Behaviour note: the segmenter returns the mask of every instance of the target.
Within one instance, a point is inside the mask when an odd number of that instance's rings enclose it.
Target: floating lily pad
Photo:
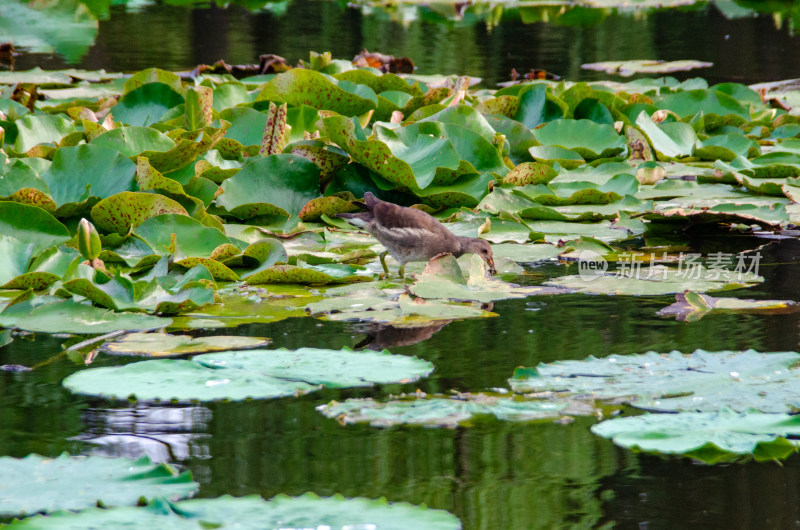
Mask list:
[[[649,414],[608,420],[592,426],[593,433],[613,440],[616,444],[633,450],[653,453],[686,456],[711,464],[741,460],[752,457],[757,461],[772,461],[784,459],[798,451],[798,440],[786,438],[800,436],[800,416],[785,414],[766,414],[752,411],[738,412],[725,409],[716,412],[697,413],[685,412],[674,414]]]
[[[726,406],[739,412],[751,409],[772,413],[785,412],[800,408],[800,371],[795,367],[800,357],[796,352],[759,353],[753,350],[711,352],[697,350],[691,354],[684,354],[676,351],[666,354],[651,352],[633,355],[614,355],[601,359],[590,357],[581,361],[560,361],[531,368],[518,368],[510,382],[513,391],[524,392],[550,390],[592,395],[596,399],[623,400],[638,408],[668,412],[687,411],[714,411]]]
[[[620,154],[625,148],[626,143],[624,137],[618,134],[612,126],[598,123],[586,119],[580,120],[570,119],[572,120],[557,120],[550,122],[535,130],[534,133],[538,141],[545,146],[557,146],[577,152],[584,159],[608,158]]]
[[[65,453],[56,458],[32,454],[20,459],[0,456],[0,474],[5,478],[0,484],[0,516],[29,515],[38,512],[52,512],[58,510],[79,510],[93,507],[99,504],[106,506],[134,505],[142,498],[166,497],[175,500],[193,495],[199,489],[199,485],[192,481],[190,471],[179,474],[166,464],[153,465],[147,457],[134,461],[123,458],[116,459],[91,456],[70,456]]]
[[[794,301],[786,300],[754,300],[734,298],[718,298],[691,291],[676,294],[676,302],[658,311],[657,316],[675,316],[676,320],[687,322],[695,322],[710,312],[722,312],[770,314],[782,314],[800,311],[800,304]]]
[[[679,268],[655,264],[644,265],[628,260],[623,267],[616,272],[595,271],[589,269],[581,270],[581,274],[561,277],[550,280],[546,284],[572,289],[579,292],[594,294],[648,296],[681,293],[688,290],[700,292],[736,289],[751,286],[763,282],[763,278],[751,272],[723,269],[709,269],[699,266],[683,266]]]
[[[281,215],[286,217],[299,214],[308,201],[321,196],[319,185],[320,171],[315,164],[299,156],[286,154],[279,154],[255,159],[246,164],[232,177],[224,181],[221,187],[224,194],[217,198],[217,203],[233,215],[245,219],[263,215]]]
[[[52,215],[40,208],[9,201],[0,201],[0,233],[20,240],[32,245],[32,254],[37,255],[45,249],[68,241],[71,237],[67,228]]]
[[[45,529],[76,530],[88,528],[115,528],[138,527],[184,529],[199,529],[208,527],[265,528],[376,528],[383,530],[406,530],[410,525],[428,530],[456,530],[462,528],[459,520],[448,512],[405,503],[361,498],[345,498],[339,495],[322,498],[310,493],[297,497],[279,495],[267,501],[258,496],[236,497],[224,496],[212,499],[199,499],[174,503],[156,501],[144,508],[121,507],[108,509],[90,509],[75,513],[62,512],[46,517],[39,516],[14,523],[15,527],[23,529]]]
[[[377,401],[371,398],[349,399],[343,402],[335,401],[316,407],[325,417],[337,419],[341,424],[367,423],[375,427],[389,427],[399,425],[420,425],[432,427],[455,427],[461,425],[468,425],[490,416],[502,421],[525,422],[541,420],[553,421],[578,410],[574,408],[568,411],[569,404],[566,400],[560,401],[525,399],[518,396],[508,396],[465,393],[453,395],[409,395],[404,398],[387,401]],[[586,406],[582,414],[591,414],[593,409]]]
[[[171,319],[136,313],[118,313],[68,299],[47,298],[40,302],[34,298],[33,303],[29,301],[19,303],[6,307],[0,314],[0,326],[21,329],[29,331],[51,333],[102,334],[120,330],[145,330],[156,329],[170,325]]]
[[[120,355],[133,355],[151,357],[167,357],[229,350],[250,349],[266,346],[271,340],[252,337],[240,336],[213,336],[193,338],[187,335],[172,335],[161,333],[132,333],[112,342],[106,342],[103,346],[103,352]]]
[[[470,259],[470,266],[469,277],[465,279],[455,258],[450,253],[430,260],[425,270],[409,288],[409,292],[419,297],[427,299],[439,299],[472,300],[482,302],[489,302],[511,298],[522,298],[527,296],[561,294],[569,291],[563,289],[534,286],[520,286],[508,283],[488,276],[485,263],[479,256],[475,255]]]
[[[68,376],[63,383],[65,387],[77,393],[122,399],[132,396],[144,400],[210,401],[223,399],[234,400],[274,398],[316,391],[324,386],[337,388],[378,384],[413,382],[434,370],[431,364],[421,359],[382,352],[354,352],[348,349],[332,350],[302,348],[298,350],[254,350],[243,352],[226,352],[196,356],[191,360],[149,360],[122,366],[98,368],[80,371]]]
[[[629,60],[627,61],[611,61],[592,63],[587,63],[580,66],[584,69],[600,71],[627,77],[639,73],[653,74],[660,73],[667,73],[702,68],[707,68],[713,66],[713,63],[691,60],[668,61],[656,60]]]
[[[263,86],[255,101],[269,100],[274,101],[284,101],[294,106],[308,105],[316,109],[331,110],[343,115],[349,116],[360,115],[378,107],[377,95],[367,85],[358,85],[349,81],[339,81],[312,70],[296,68],[279,74]]]

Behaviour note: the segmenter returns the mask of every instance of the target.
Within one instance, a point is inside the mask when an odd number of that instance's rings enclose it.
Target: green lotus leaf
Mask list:
[[[237,161],[224,160],[217,149],[212,149],[201,155],[201,159],[196,162],[195,166],[196,176],[201,177],[217,184],[221,184],[225,180],[238,172],[243,165]]]
[[[752,286],[765,280],[750,271],[731,269],[711,269],[687,262],[678,268],[655,264],[638,266],[631,260],[626,260],[625,265],[616,272],[594,271],[582,271],[581,275],[563,276],[549,280],[547,284],[575,290],[582,293],[616,295],[653,296],[680,293],[689,290],[697,292],[728,290]]]
[[[338,80],[342,80],[349,81],[356,84],[366,85],[370,88],[377,94],[388,91],[393,91],[405,93],[411,95],[421,95],[421,91],[418,84],[411,84],[405,79],[393,73],[387,73],[379,74],[363,69],[354,69],[332,75]]]
[[[427,146],[426,137],[445,139],[453,147],[461,162],[455,170],[441,166],[437,167],[431,184],[437,185],[449,184],[463,174],[481,172],[493,172],[504,176],[508,171],[496,146],[492,142],[493,136],[488,139],[484,136],[491,129],[480,114],[476,112],[464,118],[463,114],[448,113],[444,111],[435,115],[471,126],[471,129],[457,123],[420,120],[413,124],[390,131],[381,127],[373,128],[376,138],[384,141],[391,147],[395,138],[399,139],[406,145],[420,145],[420,139]]]
[[[547,165],[552,166],[556,163],[567,169],[573,169],[582,165],[586,162],[576,151],[556,146],[533,146],[528,149],[531,156],[539,162]]]
[[[487,275],[484,261],[477,255],[471,256],[469,276],[466,280],[456,260],[450,253],[430,261],[424,271],[408,289],[411,294],[426,299],[437,299],[472,300],[483,303],[512,298],[522,298],[535,295],[549,295],[562,293],[567,291],[563,290],[536,286],[519,286],[505,282]]]
[[[48,248],[65,242],[71,239],[71,235],[65,226],[49,213],[39,208],[8,201],[0,201],[0,231],[3,235],[12,237],[27,244],[32,244],[31,256],[37,255]]]
[[[273,398],[311,392],[326,387],[339,388],[380,384],[411,382],[429,374],[434,368],[429,362],[413,357],[393,355],[388,352],[354,352],[348,349],[336,350],[302,348],[294,351],[285,349],[212,353],[196,356],[191,360],[162,359],[145,361],[119,366],[78,371],[64,379],[63,385],[73,392],[122,399],[132,396],[144,400],[210,401],[223,399],[234,400]]]
[[[49,194],[49,188],[46,182],[42,180],[38,172],[32,167],[24,162],[25,159],[16,159],[12,163],[0,165],[0,197],[11,197],[16,193],[24,189],[39,191],[46,195]],[[48,201],[52,202],[52,198]],[[35,206],[38,204],[31,204]]]
[[[545,84],[534,84],[523,87],[518,95],[518,107],[514,119],[522,124],[529,129],[533,129],[543,123],[558,119],[563,118],[566,110],[560,104],[567,105],[547,92]]]
[[[705,140],[698,143],[694,155],[704,160],[718,160],[730,161],[738,156],[747,157],[755,157],[760,155],[760,150],[757,143],[752,139],[740,134],[733,133],[712,136]]]
[[[346,116],[360,115],[378,106],[377,97],[373,91],[365,85],[360,85],[347,81],[337,81],[333,78],[311,70],[297,68],[278,74],[263,87],[256,98],[256,102],[265,100],[286,102],[293,106],[307,105],[319,110],[331,110]]]
[[[667,94],[658,99],[656,104],[661,108],[668,109],[678,114],[681,118],[690,117],[702,112],[706,115],[713,114],[720,116],[732,115],[738,117],[739,121],[731,124],[735,126],[750,120],[750,114],[746,107],[733,97],[710,87],[709,89],[680,91],[673,94]]]
[[[174,318],[174,326],[179,329],[188,328],[214,328],[235,327],[243,324],[276,322],[291,317],[307,316],[303,306],[304,301],[320,299],[319,295],[312,295],[307,288],[289,285],[273,285],[256,288],[234,284],[236,291],[224,289],[219,292],[221,303],[205,307]]]
[[[145,151],[167,151],[175,147],[175,142],[163,133],[148,127],[125,126],[112,129],[101,134],[91,141],[91,145],[103,146],[116,150],[128,157],[134,157]]]
[[[455,148],[447,139],[434,137],[414,131],[397,136],[396,131],[376,126],[380,139],[367,140],[359,126],[350,119],[342,116],[335,116],[322,119],[328,137],[351,156],[356,161],[370,169],[392,183],[412,189],[426,188],[433,181],[437,168],[444,168],[453,171],[458,169],[460,158]]]
[[[317,407],[318,411],[328,418],[333,418],[343,424],[367,423],[374,427],[390,427],[400,425],[419,425],[433,427],[447,427],[454,428],[460,425],[468,426],[483,418],[492,417],[502,421],[523,422],[546,420],[552,421],[562,418],[568,403],[564,401],[535,400],[495,395],[460,393],[456,395],[411,395],[388,401],[377,401],[371,398],[349,399],[342,402],[335,401]]]
[[[783,191],[788,179],[784,178],[766,178],[752,179],[738,173],[734,175],[737,181],[754,194],[781,197],[787,196],[790,198],[792,197]]]
[[[476,109],[487,117],[493,116],[511,118],[515,116],[518,110],[518,97],[510,95],[502,95],[482,100],[476,105]]]
[[[188,268],[192,268],[200,265],[206,268],[212,275],[214,279],[222,281],[237,281],[241,278],[236,273],[227,266],[219,261],[211,258],[195,257],[189,257],[175,260],[175,264]]]
[[[173,335],[162,333],[131,333],[111,342],[104,343],[102,350],[107,353],[119,355],[129,355],[151,357],[162,357],[177,356],[229,350],[252,349],[266,346],[271,340],[261,338],[237,336],[212,336],[195,338],[187,335]]]
[[[441,209],[461,206],[471,208],[477,206],[481,200],[489,193],[490,183],[498,181],[494,173],[482,173],[462,176],[451,185],[431,186],[416,192],[423,202],[437,209]]]
[[[656,210],[649,212],[645,217],[649,219],[668,219],[672,218],[689,219],[697,223],[705,222],[710,223],[730,222],[737,223],[757,223],[772,226],[777,226],[789,223],[790,217],[783,204],[779,203],[777,198],[772,197],[755,204],[758,199],[750,199],[748,204],[742,200],[738,200],[734,203],[722,203],[718,200],[712,201],[716,204],[710,207],[697,201],[693,201],[695,209],[677,204],[673,200],[665,204],[660,203],[656,205]]]
[[[349,163],[350,159],[344,152],[336,148],[317,141],[311,141],[307,142],[299,142],[291,144],[287,150],[291,154],[305,158],[317,165],[320,169],[323,178],[333,173],[338,169]]]
[[[159,83],[164,84],[168,86],[178,93],[183,91],[182,83],[179,75],[174,73],[157,68],[150,68],[137,72],[127,79],[124,86],[125,93],[131,92],[148,84]]]
[[[519,122],[505,117],[495,116],[487,116],[486,120],[497,133],[505,136],[508,143],[509,149],[507,155],[510,161],[514,164],[518,164],[532,160],[531,156],[528,149],[533,146],[539,145],[532,131]]]
[[[626,142],[624,137],[618,134],[612,126],[598,123],[588,120],[569,120],[559,119],[546,124],[534,131],[537,140],[544,146],[557,146],[577,152],[582,157],[588,160],[613,157],[625,151]]]
[[[167,151],[146,151],[141,154],[147,158],[152,166],[164,174],[186,167],[211,148],[226,132],[226,126],[217,129],[208,126],[200,132],[194,131],[178,139],[174,148]],[[194,176],[193,167],[190,175]]]
[[[496,315],[483,309],[474,303],[467,304],[457,303],[446,300],[426,300],[419,298],[412,298],[398,290],[391,287],[381,289],[374,287],[363,287],[359,285],[356,291],[340,291],[340,287],[326,289],[326,299],[306,304],[306,309],[312,316],[326,320],[339,321],[356,321],[388,324],[404,327],[422,327],[438,322],[448,322],[454,319],[491,317]]]
[[[316,221],[320,219],[322,215],[332,216],[338,213],[342,213],[358,211],[358,208],[349,201],[336,196],[330,196],[326,197],[321,197],[313,199],[304,205],[298,215],[304,221]]]
[[[70,247],[51,247],[40,253],[31,264],[28,254],[32,252],[35,244],[29,243],[23,243],[11,236],[3,235],[0,239],[0,244],[3,248],[3,273],[0,278],[2,288],[40,291],[48,288],[55,282],[65,276],[72,265],[81,258],[79,253]]]
[[[321,196],[319,184],[320,170],[315,164],[301,157],[288,154],[279,154],[249,160],[237,174],[222,183],[223,194],[216,199],[217,204],[235,216],[246,219],[261,215],[281,215],[286,217],[299,214],[307,202]]]
[[[20,118],[14,122],[18,131],[14,146],[15,152],[24,153],[39,144],[56,144],[65,136],[76,131],[74,123],[66,117],[59,115],[30,114]]]
[[[729,166],[718,160],[714,165],[719,168],[727,169],[757,178],[773,178],[796,177],[800,176],[800,154],[787,152],[776,151],[756,157],[751,160],[741,157],[737,157],[731,161]]]
[[[59,510],[79,510],[93,507],[100,503],[106,506],[135,505],[142,498],[164,497],[175,500],[193,495],[200,486],[192,480],[190,472],[178,473],[166,464],[152,464],[146,456],[136,460],[90,456],[71,456],[65,453],[55,458],[31,454],[23,458],[0,457],[0,473],[8,479],[0,485],[0,515],[29,515],[38,512],[53,512]],[[82,484],[77,489],[74,484]]]
[[[149,218],[135,228],[134,233],[148,244],[157,254],[168,256],[173,254],[179,259],[190,257],[212,258],[215,252],[220,246],[231,245],[230,239],[218,229],[205,226],[198,221],[184,215],[174,214],[165,214]]]
[[[91,213],[92,220],[101,228],[106,231],[124,234],[137,227],[150,218],[166,214],[189,216],[186,210],[177,202],[162,195],[150,193],[127,192],[118,193],[99,202],[92,208]]]
[[[545,184],[557,176],[558,172],[548,165],[534,162],[523,162],[507,173],[503,178],[503,183],[518,186],[524,186],[530,184]]]
[[[669,199],[679,197],[690,197],[696,199],[733,199],[740,200],[750,195],[745,193],[734,187],[726,184],[718,184],[700,183],[693,181],[674,179],[665,179],[652,186],[642,187],[634,195],[640,199]]]
[[[226,133],[226,138],[235,140],[245,146],[258,145],[260,146],[267,120],[267,115],[252,108],[242,107],[224,109],[220,114],[220,118],[227,121],[231,124]]]
[[[696,134],[690,125],[682,122],[674,122],[657,124],[643,111],[636,119],[636,126],[645,134],[660,160],[669,160],[682,157],[692,156],[697,140]]]
[[[585,119],[599,124],[603,124],[613,126],[615,121],[607,106],[596,99],[586,97],[580,103],[573,108],[573,117],[577,120]]]
[[[486,119],[479,111],[472,107],[464,104],[448,107],[432,115],[417,121],[416,123],[433,122],[456,125],[477,134],[490,143],[494,142],[495,131]]]
[[[136,313],[117,313],[75,301],[71,299],[64,300],[46,297],[42,297],[8,306],[0,313],[0,327],[16,328],[34,332],[86,334],[101,334],[121,330],[145,330],[161,328],[170,325],[171,319]]]
[[[150,82],[127,92],[111,110],[114,120],[132,126],[148,126],[161,121],[170,110],[179,105],[184,103],[184,97],[173,88],[166,84],[159,82]]]
[[[43,173],[42,178],[48,185],[51,196],[59,208],[57,212],[59,216],[75,215],[93,206],[96,200],[103,199],[122,192],[133,191],[135,187],[135,164],[118,151],[105,147],[88,144],[58,149],[48,170]]]
[[[270,267],[248,276],[246,282],[250,285],[282,283],[289,283],[315,285],[334,283],[368,282],[373,280],[372,276],[360,275],[361,269],[349,265],[335,264],[300,266],[284,264]]]
[[[600,359],[590,357],[581,361],[562,361],[538,365],[535,369],[518,368],[510,382],[512,389],[518,392],[553,390],[592,395],[595,399],[622,399],[638,408],[669,412],[688,411],[711,412],[726,406],[739,412],[754,409],[762,412],[779,413],[797,409],[800,384],[800,372],[795,367],[800,355],[794,352],[760,353],[753,350],[711,352],[697,350],[691,354],[684,354],[676,351],[666,354],[651,352],[633,355],[614,355]]]
[[[788,300],[759,300],[732,298],[717,298],[704,294],[691,291],[676,294],[676,302],[660,310],[656,314],[660,316],[675,316],[676,320],[687,322],[693,322],[697,321],[710,312],[725,312],[767,314],[782,314],[800,311],[800,303]]]
[[[122,507],[107,509],[90,509],[76,513],[60,512],[49,517],[38,516],[15,523],[19,528],[76,530],[87,528],[121,528],[135,526],[146,526],[152,528],[197,529],[209,526],[219,527],[264,528],[299,528],[311,525],[315,528],[356,528],[373,525],[383,530],[400,530],[412,525],[431,530],[455,530],[461,528],[459,520],[448,512],[405,503],[359,498],[345,498],[339,495],[322,499],[310,492],[298,497],[279,495],[268,501],[256,496],[238,497],[224,496],[212,499],[201,499],[167,504],[156,500],[145,508]]]
[[[753,411],[735,412],[727,408],[719,411],[702,413],[684,412],[676,414],[651,414],[607,420],[592,427],[592,432],[600,436],[612,439],[617,445],[638,451],[662,454],[687,456],[709,464],[737,461],[751,457],[758,461],[770,461],[783,460],[798,451],[797,441],[793,439],[800,433],[800,418],[787,414],[766,414]]]
[[[178,284],[169,285],[167,278],[155,278],[149,281],[135,281],[118,273],[109,280],[104,274],[93,271],[86,273],[87,266],[82,265],[78,269],[85,269],[79,273],[82,277],[71,279],[63,283],[63,288],[70,292],[84,297],[101,306],[118,311],[140,311],[164,314],[174,314],[180,312],[193,311],[207,304],[214,303],[213,291],[210,285],[194,283]]]
[[[217,112],[221,112],[226,109],[236,107],[237,105],[251,103],[253,99],[243,83],[236,81],[229,81],[220,84],[214,87],[213,98],[213,107]]]

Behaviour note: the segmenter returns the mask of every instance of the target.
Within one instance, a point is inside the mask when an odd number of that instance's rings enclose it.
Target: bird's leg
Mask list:
[[[401,279],[405,279],[404,276],[404,271],[405,263],[402,263],[399,268],[398,273]]]
[[[389,275],[389,270],[387,265],[385,261],[385,258],[389,251],[385,251],[381,253],[380,252],[379,257],[380,261],[383,268],[388,278]]]

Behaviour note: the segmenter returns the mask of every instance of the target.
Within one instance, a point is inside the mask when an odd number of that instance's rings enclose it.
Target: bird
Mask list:
[[[406,262],[427,261],[438,255],[448,253],[458,257],[466,253],[478,254],[487,264],[492,275],[496,273],[491,245],[483,239],[455,235],[434,217],[423,211],[413,208],[400,206],[377,198],[370,192],[365,192],[364,199],[367,211],[356,213],[340,213],[336,215],[354,226],[365,229],[387,249],[379,255],[385,273],[389,277],[389,271],[384,258],[388,253],[400,263],[399,276],[403,279]]]

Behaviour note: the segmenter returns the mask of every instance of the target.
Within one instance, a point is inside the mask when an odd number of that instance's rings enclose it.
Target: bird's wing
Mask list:
[[[437,220],[425,212],[414,208],[403,207],[389,202],[380,201],[374,204],[372,212],[377,222],[382,226],[389,229],[396,228],[417,228],[436,233],[447,229]]]

